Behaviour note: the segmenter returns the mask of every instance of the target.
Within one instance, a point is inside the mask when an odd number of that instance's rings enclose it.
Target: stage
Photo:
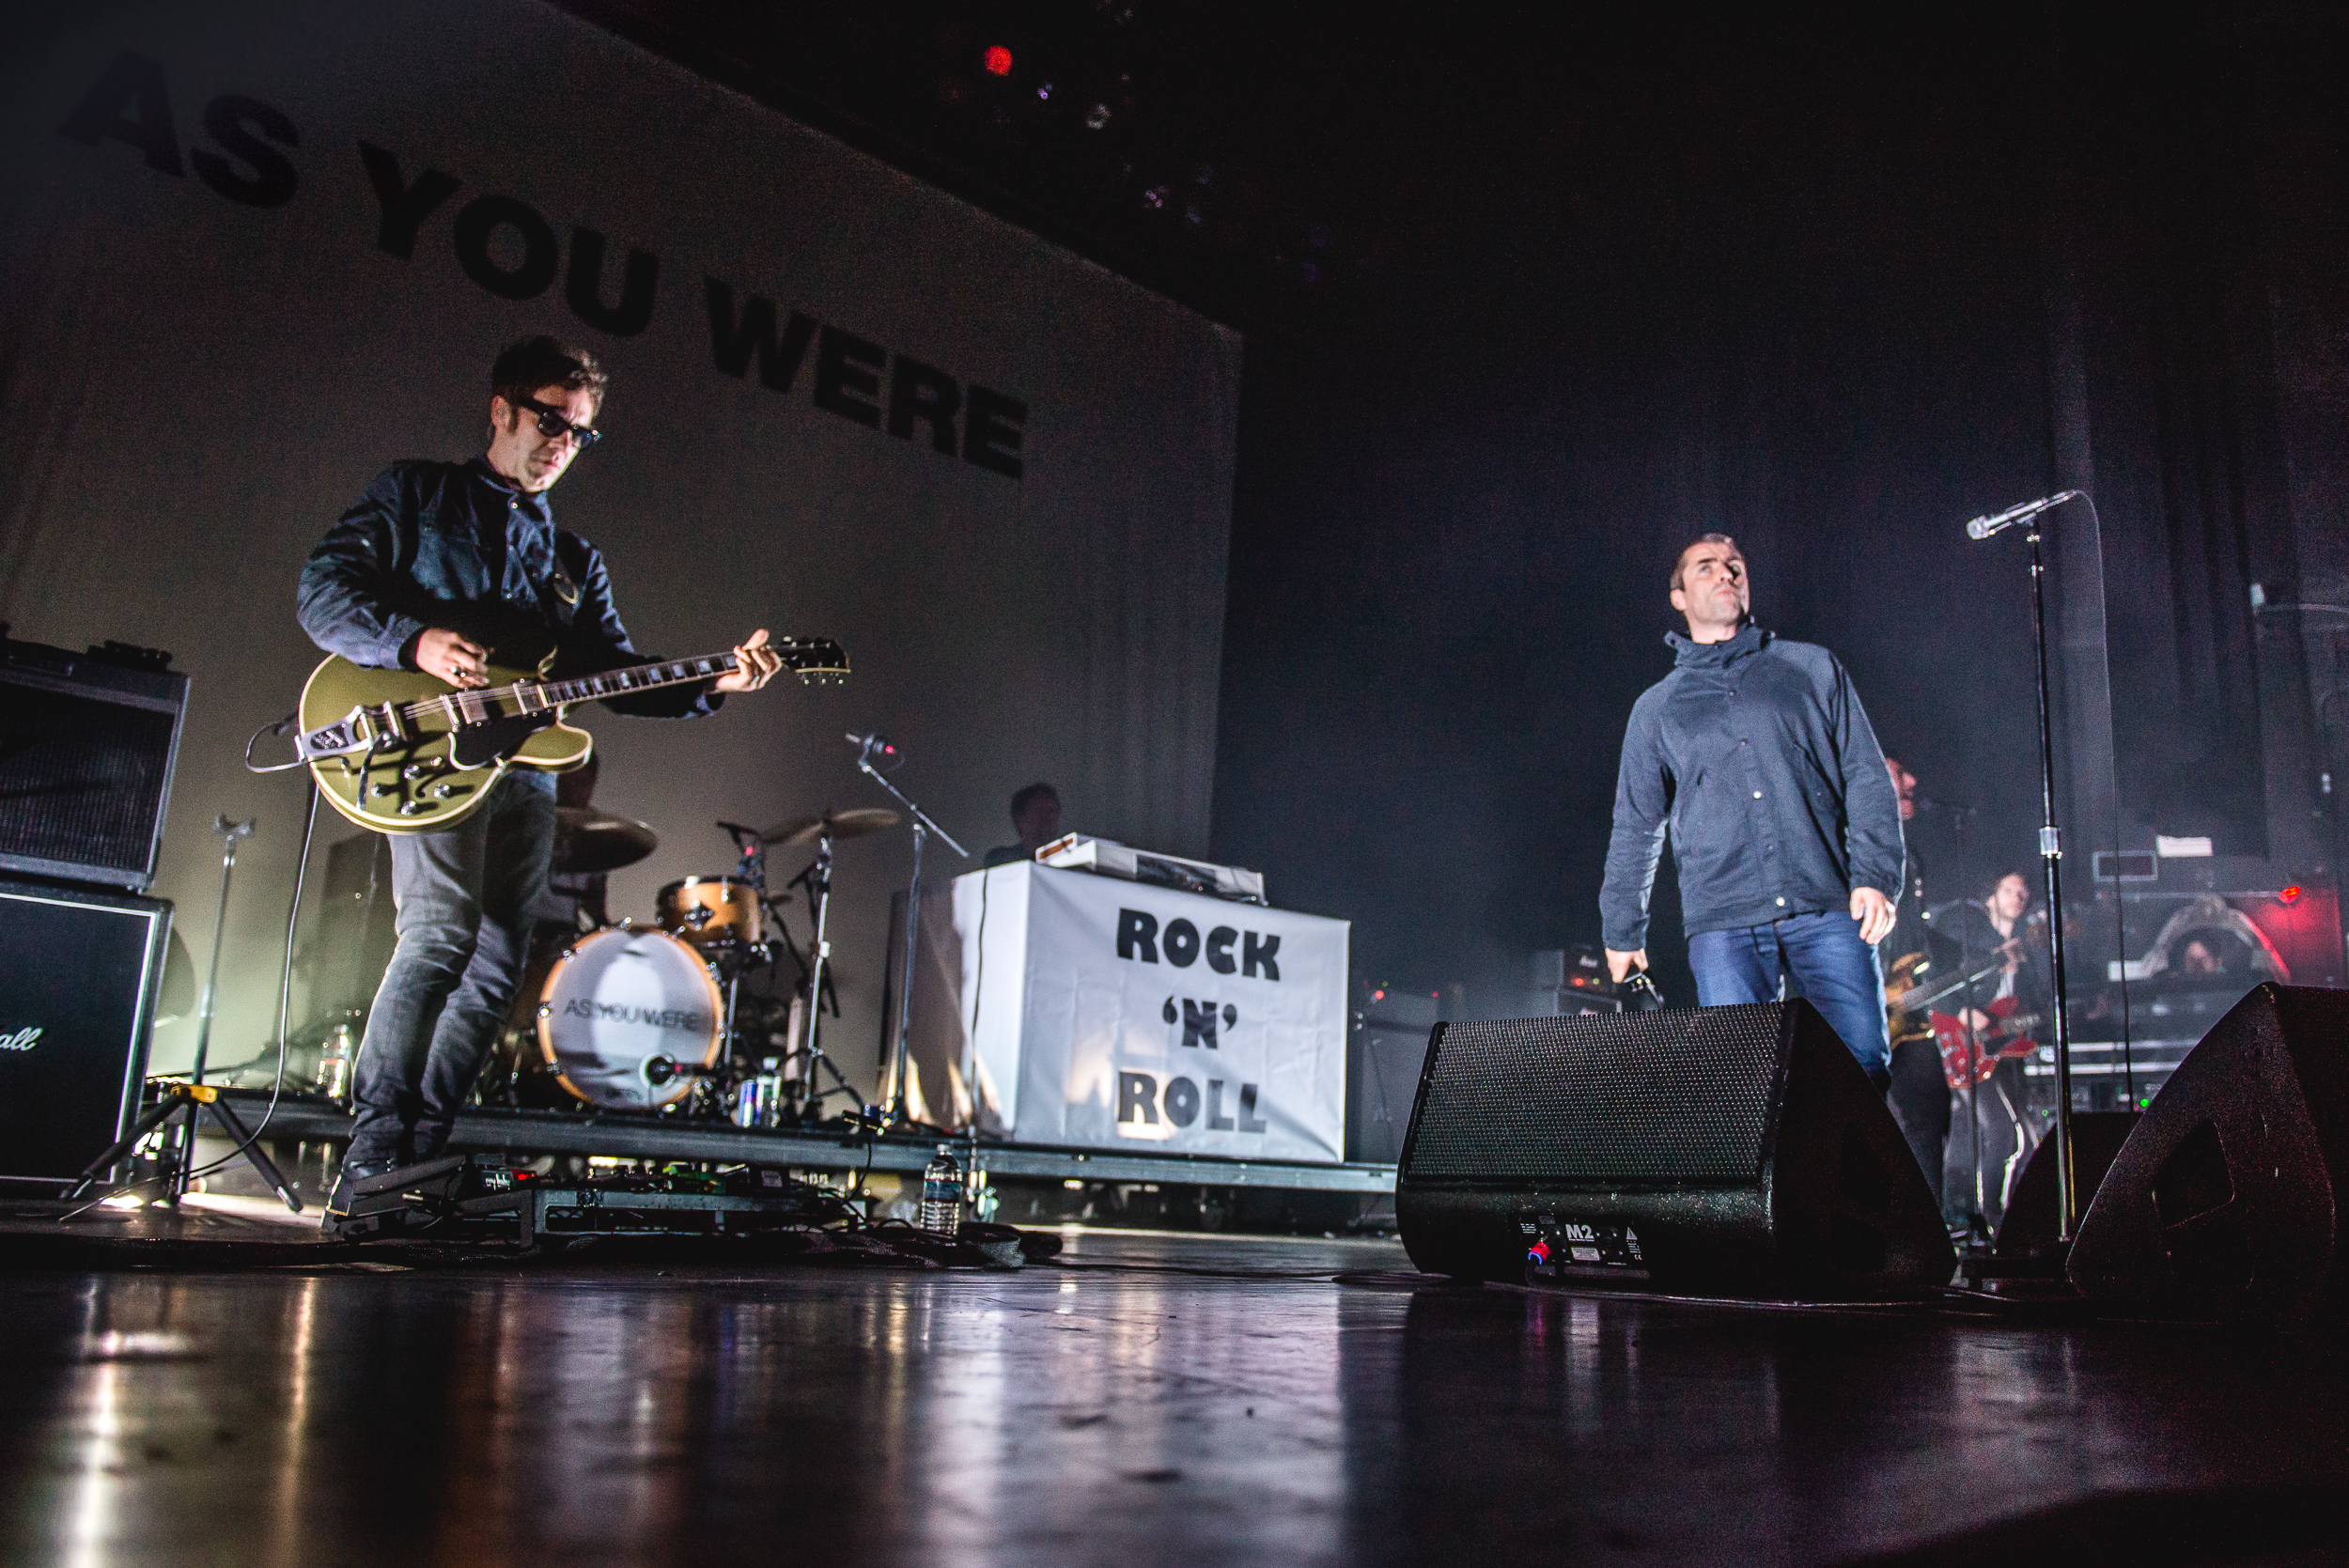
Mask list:
[[[747,1269],[678,1250],[497,1261],[340,1248],[233,1204],[171,1217],[110,1211],[91,1229],[14,1222],[1,1237],[15,1337],[2,1406],[10,1562],[829,1562],[1985,1561],[2014,1554],[2134,1563],[2338,1561],[2348,1470],[2339,1346],[2210,1327],[1972,1321],[1904,1310],[1814,1312],[1463,1288],[1415,1277],[1393,1243],[1069,1232],[1060,1260],[1001,1275],[811,1265]]]

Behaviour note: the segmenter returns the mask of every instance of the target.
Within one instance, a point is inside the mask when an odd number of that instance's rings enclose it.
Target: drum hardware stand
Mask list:
[[[2018,522],[2027,526],[2032,597],[2037,723],[2043,810],[2039,840],[2048,916],[2053,1000],[2052,1017],[2056,1108],[2052,1132],[2056,1141],[2057,1250],[2068,1250],[2078,1217],[2071,1121],[2071,1068],[2067,984],[2061,883],[2061,833],[2055,818],[2051,729],[2049,709],[2042,530],[2035,520],[2039,514],[2075,499],[2086,499],[2085,491],[2074,489],[2017,507],[1997,517],[1977,519],[1967,526],[1969,536],[1979,540]]]
[[[821,1048],[819,1033],[821,1001],[831,985],[829,972],[828,913],[834,839],[828,820],[819,831],[816,859],[789,886],[805,888],[811,903],[813,923],[812,957],[802,957],[795,941],[785,941],[801,970],[807,994],[807,1039],[803,1051],[796,1038],[788,1046],[786,1056],[803,1055],[805,1060],[799,1082],[806,1090],[803,1101],[795,1095],[795,1118],[803,1122],[820,1118],[821,1102],[833,1094],[848,1094],[862,1104],[862,1099]],[[770,904],[765,873],[767,846],[763,833],[736,824],[720,824],[734,836],[740,850],[742,875],[752,884],[762,910]],[[732,1043],[735,988],[729,984],[727,1034]],[[821,1074],[828,1071],[833,1079],[832,1088],[821,1085]]]
[[[240,843],[255,831],[256,818],[233,823],[223,814],[218,815],[212,830],[224,838],[223,871],[208,978],[201,1003],[199,1030],[188,1083],[165,1085],[161,1101],[141,1116],[128,1134],[95,1158],[66,1195],[70,1202],[133,1151],[149,1133],[179,1118],[181,1123],[165,1133],[161,1149],[165,1170],[161,1201],[175,1207],[185,1193],[194,1165],[196,1124],[208,1107],[236,1144],[237,1149],[293,1213],[303,1213],[303,1205],[285,1178],[234,1112],[219,1099],[218,1091],[204,1084],[210,1038],[216,1009],[218,975],[225,935],[226,911]]]
[[[886,1119],[891,1127],[908,1127],[913,1125],[909,1113],[908,1056],[910,1041],[910,1008],[919,925],[922,862],[926,834],[934,833],[965,860],[971,853],[928,816],[922,808],[893,784],[874,764],[874,755],[895,756],[895,748],[877,732],[847,737],[860,747],[857,767],[905,808],[913,836],[913,863],[907,902],[905,958],[901,978],[896,1037],[893,1053],[893,1094]]]

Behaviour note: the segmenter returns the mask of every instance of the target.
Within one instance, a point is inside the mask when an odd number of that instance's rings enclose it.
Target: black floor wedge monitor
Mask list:
[[[2255,987],[2214,1026],[2165,1083],[2115,1157],[2081,1222],[2067,1263],[2070,1280],[2086,1295],[2196,1315],[2282,1320],[2339,1314],[2349,1306],[2349,1252],[2340,1234],[2349,1192],[2349,992],[2267,985]]]
[[[1474,1280],[1610,1282],[1640,1288],[1796,1299],[1860,1298],[1928,1289],[1949,1281],[1956,1261],[1934,1199],[1883,1099],[1816,1009],[1802,1001],[1646,1013],[1439,1025],[1431,1038],[1399,1171],[1396,1203],[1402,1239],[1420,1270]]]

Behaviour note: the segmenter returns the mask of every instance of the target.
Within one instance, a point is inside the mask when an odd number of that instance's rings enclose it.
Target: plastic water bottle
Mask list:
[[[948,1145],[941,1143],[925,1170],[919,1211],[919,1227],[927,1232],[948,1236],[957,1235],[962,1219],[963,1197],[962,1170]]]

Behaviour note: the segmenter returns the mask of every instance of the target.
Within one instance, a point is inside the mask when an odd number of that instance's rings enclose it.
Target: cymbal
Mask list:
[[[606,872],[634,863],[649,855],[658,845],[658,834],[646,824],[589,808],[558,807],[555,843],[552,869],[557,873],[584,874]]]
[[[832,835],[836,840],[869,835],[897,826],[901,820],[899,814],[888,808],[858,808],[795,818],[762,831],[762,836],[770,848],[797,846],[816,842],[827,822]]]

